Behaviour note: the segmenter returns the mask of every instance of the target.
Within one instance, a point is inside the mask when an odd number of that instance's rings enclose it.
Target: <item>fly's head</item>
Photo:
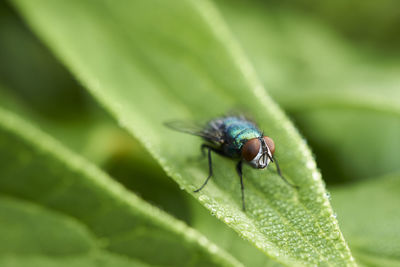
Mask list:
[[[273,157],[275,150],[275,145],[272,139],[266,136],[255,138],[246,141],[243,146],[241,151],[242,157],[248,164],[254,168],[261,169],[265,169],[272,160],[273,162]]]

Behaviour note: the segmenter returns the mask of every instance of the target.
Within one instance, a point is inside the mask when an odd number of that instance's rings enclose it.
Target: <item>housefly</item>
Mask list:
[[[265,169],[271,162],[275,163],[278,175],[290,186],[296,187],[287,181],[282,174],[277,160],[274,156],[275,150],[275,145],[273,140],[269,137],[264,135],[262,131],[258,128],[256,124],[243,116],[224,116],[210,120],[204,127],[198,124],[181,121],[172,121],[165,124],[172,129],[182,132],[198,136],[203,138],[205,142],[200,146],[204,156],[207,150],[209,172],[208,176],[203,184],[193,192],[198,192],[204,188],[213,174],[211,151],[223,156],[237,160],[236,169],[240,179],[242,198],[242,207],[245,211],[244,186],[242,168],[243,162],[257,169]]]

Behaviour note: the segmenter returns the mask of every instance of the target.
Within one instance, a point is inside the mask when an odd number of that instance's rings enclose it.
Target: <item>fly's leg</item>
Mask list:
[[[205,158],[204,157],[206,156],[205,149],[208,149],[209,152],[211,148],[207,145],[206,144],[202,144],[201,147],[201,157]]]
[[[236,168],[236,170],[239,176],[241,185],[242,202],[242,208],[244,212],[245,210],[245,204],[244,191],[244,187],[242,171],[242,160],[241,160],[237,163]]]
[[[190,163],[191,161],[191,163],[200,161],[204,159],[206,155],[205,148],[207,148],[203,146],[205,145],[204,143],[201,147],[201,155],[197,156],[190,157],[188,160]]]
[[[300,187],[291,183],[282,175],[278,162],[275,157],[272,157],[272,160],[270,157],[271,162],[274,162],[275,163],[278,175],[281,177],[284,182],[292,187],[293,187],[297,189]]]
[[[201,149],[203,155],[205,155],[204,150],[207,149],[208,149],[208,160],[209,170],[209,174],[207,178],[201,187],[193,191],[196,192],[196,193],[200,191],[205,187],[209,180],[212,176],[213,175],[212,162],[211,155],[211,151],[214,151],[219,152],[215,150],[216,149],[212,147],[205,144],[202,144]]]

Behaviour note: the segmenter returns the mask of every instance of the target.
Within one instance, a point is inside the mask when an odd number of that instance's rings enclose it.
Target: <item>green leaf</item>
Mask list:
[[[34,204],[28,201],[23,201],[8,197],[0,196],[0,265],[8,267],[15,266],[97,266],[129,266],[149,266],[132,259],[108,252],[105,248],[104,244],[104,240],[99,239],[92,235],[86,226],[72,218]]]
[[[8,88],[12,88],[15,95],[21,97],[24,101],[25,106],[38,111],[43,117],[57,119],[64,122],[80,116],[86,117],[85,111],[88,110],[88,99],[85,93],[78,84],[62,65],[46,48],[26,26],[11,5],[6,1],[1,1],[0,6],[0,49],[0,78],[1,84]]]
[[[152,266],[131,259],[127,259],[118,255],[113,255],[115,254],[101,252],[101,254],[86,255],[82,256],[62,257],[31,256],[25,256],[21,257],[9,256],[8,255],[0,258],[0,265],[3,267],[23,267],[27,266],[32,267],[55,267],[53,266],[62,267],[99,267],[97,266],[112,267],[116,266],[127,267],[135,266],[139,267]]]
[[[112,120],[108,116],[104,116],[103,111],[97,107],[76,119],[68,120],[57,118],[52,119],[26,104],[27,99],[15,94],[15,89],[2,86],[0,80],[0,106],[33,123],[50,135],[58,140],[70,149],[88,159],[92,162],[98,165],[104,164],[114,157],[120,157],[133,151],[135,152],[141,148],[131,137]],[[38,95],[43,91],[37,90]]]
[[[256,68],[259,75],[273,97],[284,109],[290,113],[300,130],[305,136],[316,155],[325,180],[334,183],[371,177],[399,170],[398,160],[400,148],[400,143],[393,140],[400,134],[399,118],[400,114],[399,74],[400,70],[400,59],[384,55],[368,54],[359,48],[352,46],[330,28],[321,22],[301,12],[253,1],[251,5],[240,1],[219,1],[218,2],[225,17]],[[365,153],[366,147],[375,153]]]
[[[320,17],[323,22],[331,25],[346,35],[352,41],[357,41],[357,45],[369,47],[369,49],[378,47],[387,50],[392,47],[393,51],[386,51],[394,54],[398,52],[397,48],[400,42],[396,27],[400,22],[399,14],[397,8],[399,3],[394,0],[386,0],[378,2],[371,0],[361,2],[357,1],[348,2],[344,0],[324,2],[315,0],[307,1],[299,0],[301,1],[289,1],[279,2],[279,6],[283,3],[288,8],[294,7],[306,12],[308,16]]]
[[[200,265],[205,264],[215,266],[227,265],[232,266],[240,265],[237,261],[213,244],[197,232],[143,201],[133,194],[129,192],[98,169],[82,158],[70,152],[50,137],[6,111],[0,109],[0,149],[1,153],[0,164],[0,193],[22,199],[45,208],[74,218],[87,228],[96,239],[101,241],[103,249],[118,255],[136,259],[152,265]],[[27,241],[21,248],[27,250],[31,249]],[[59,243],[57,248],[48,249],[61,249],[64,245]],[[153,257],[156,249],[158,257]],[[71,249],[79,249],[73,245]],[[71,237],[63,236],[67,240]]]
[[[109,1],[21,1],[13,1],[21,13],[42,38],[73,73],[128,131],[140,140],[168,173],[183,188],[192,194],[214,214],[271,257],[286,264],[355,264],[333,216],[321,179],[310,152],[301,138],[283,113],[266,94],[250,65],[231,36],[214,6],[209,1],[124,1],[116,3]],[[199,155],[200,140],[190,136],[185,136],[165,128],[163,122],[173,119],[210,119],[234,108],[245,109],[277,143],[278,150],[276,154],[286,177],[301,188],[297,191],[285,184],[273,170],[261,171],[244,168],[246,197],[248,210],[245,214],[241,209],[240,189],[232,161],[214,156],[214,177],[207,187],[199,194],[192,193],[204,180],[207,175],[207,162],[195,163],[189,159]]]
[[[192,227],[204,235],[213,242],[235,257],[246,266],[282,266],[266,257],[262,252],[245,240],[239,237],[233,230],[213,216],[209,216],[209,211],[205,208],[196,200],[181,190],[173,180],[168,178],[162,169],[144,149],[140,146],[141,150],[132,148],[132,152],[128,157],[124,156],[118,157],[108,162],[104,167],[107,172],[115,179],[134,192],[136,192],[147,201],[159,207],[179,218],[184,220]],[[139,146],[137,143],[134,147]]]
[[[0,1],[0,8],[0,70],[0,105],[6,108],[26,119],[33,122],[68,147],[96,163],[102,163],[111,156],[123,152],[124,142],[127,138],[115,126],[114,122],[87,93],[67,70],[51,53],[47,48],[30,30],[13,8],[5,1]]]
[[[333,184],[366,179],[374,179],[374,176],[397,171],[399,170],[398,159],[400,155],[400,143],[396,141],[400,133],[400,127],[399,118],[371,111],[326,110],[322,109],[307,113],[299,113],[294,116],[310,143],[315,149],[316,156],[319,160],[322,172],[329,174],[327,182]]]
[[[357,183],[351,186],[333,188],[331,191],[333,205],[338,214],[343,232],[348,239],[350,246],[361,262],[365,261],[366,265],[369,261],[385,261],[400,264],[400,218],[398,210],[400,205],[400,176],[398,173]],[[382,264],[382,266],[388,266],[388,264]]]
[[[191,208],[191,221],[190,226],[196,229],[205,235],[212,241],[233,255],[246,266],[270,266],[268,267],[277,266],[282,266],[282,265],[268,258],[259,250],[238,236],[233,230],[213,216],[209,216],[209,211],[199,204],[195,199],[191,198],[188,202]]]
[[[90,234],[85,227],[69,217],[45,209],[29,202],[1,196],[0,199],[0,234],[2,241],[0,245],[0,255],[15,254],[29,254],[33,255],[38,254],[58,256],[77,255],[87,253],[96,247],[96,241]]]
[[[190,216],[187,205],[183,199],[184,192],[170,179],[166,179],[164,172],[132,137],[117,125],[94,100],[83,91],[76,80],[72,76],[30,30],[14,10],[7,6],[7,2],[0,2],[1,23],[0,30],[0,39],[5,41],[0,43],[0,70],[0,105],[30,121],[74,151],[100,166],[114,178],[147,201],[155,204],[175,216],[188,222]],[[51,106],[57,106],[57,112],[51,111]],[[72,104],[64,98],[75,100]],[[16,63],[24,61],[23,67]],[[169,191],[173,186],[174,192]],[[148,179],[153,177],[161,179]],[[154,183],[160,186],[154,187]]]

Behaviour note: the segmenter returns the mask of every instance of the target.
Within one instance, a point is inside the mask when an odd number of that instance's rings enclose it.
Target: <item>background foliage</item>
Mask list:
[[[295,132],[286,134],[279,125],[287,123],[279,110],[255,104],[251,111],[253,93],[247,80],[231,76],[242,67],[225,52],[240,46],[267,91],[289,116],[311,148],[330,193],[326,196],[323,191],[300,191],[300,200],[285,200],[281,206],[277,204],[280,197],[293,195],[282,187],[278,180],[256,182],[257,172],[248,177],[249,195],[256,204],[258,192],[269,196],[268,203],[260,202],[260,207],[277,207],[285,221],[292,222],[298,217],[299,228],[303,222],[316,224],[301,232],[326,264],[353,264],[347,250],[346,245],[330,228],[312,232],[322,220],[335,224],[335,216],[357,264],[369,266],[398,266],[400,262],[400,216],[397,208],[400,203],[399,137],[400,131],[400,69],[398,47],[399,9],[396,1],[350,3],[343,1],[322,4],[315,1],[278,2],[274,1],[227,1],[219,0],[203,9],[188,1],[186,5],[167,0],[156,12],[146,4],[135,6],[136,18],[126,21],[134,11],[121,5],[101,9],[100,5],[85,1],[76,17],[57,16],[56,12],[35,19],[34,12],[46,12],[46,8],[68,14],[73,4],[20,1],[0,4],[0,159],[0,266],[81,266],[196,265],[238,265],[252,266],[295,265],[316,263],[312,252],[307,254],[302,252],[304,242],[279,241],[290,229],[284,227],[280,236],[270,231],[278,222],[250,213],[241,215],[237,182],[230,162],[216,159],[222,182],[210,185],[210,201],[197,195],[193,198],[179,187],[191,190],[206,174],[204,162],[191,162],[188,157],[197,155],[198,141],[187,138],[190,148],[188,153],[159,154],[149,144],[165,144],[165,151],[172,151],[176,134],[160,128],[163,116],[178,116],[180,110],[187,110],[191,117],[202,119],[235,106],[245,107],[283,143],[281,155],[285,171],[299,183],[306,184],[310,176],[300,158],[301,142]],[[109,81],[113,86],[125,75],[143,80],[133,71],[123,75],[119,66],[110,74],[111,59],[143,69],[144,62],[153,62],[147,78],[153,84],[161,83],[155,78],[163,76],[177,91],[167,94],[172,103],[143,101],[149,91],[131,88],[134,99],[142,99],[123,112],[131,113],[127,120],[113,104],[125,101],[110,88],[97,89],[88,81],[98,74],[102,85]],[[93,45],[79,60],[73,53],[91,39],[80,34],[79,21],[88,21],[88,28],[102,30],[106,27],[130,26],[121,32],[133,33],[141,40],[126,46],[115,41],[123,35],[110,30],[110,48],[119,51],[105,51],[103,44]],[[184,82],[173,70],[185,70],[185,65],[195,65],[196,75]],[[210,29],[224,24],[234,38],[213,38]],[[327,214],[313,219],[307,214],[300,213],[298,203]],[[177,14],[164,25],[147,18],[164,16],[163,9]],[[196,21],[190,14],[199,10],[206,12],[207,23]],[[314,203],[329,196],[335,212]],[[139,61],[132,61],[123,51],[138,49]],[[198,26],[197,31],[183,32],[171,39],[180,27]],[[170,35],[161,40],[157,31],[162,25]],[[101,65],[86,65],[92,52]],[[169,179],[154,157],[158,159],[176,181]],[[229,213],[239,217],[238,225],[227,220]],[[246,232],[242,222],[256,225],[255,230]],[[169,106],[158,122],[155,118],[162,113],[156,106]],[[165,57],[186,50],[184,58]],[[196,98],[182,88],[191,84]],[[121,82],[120,90],[128,90],[130,84]],[[147,250],[136,243],[154,244]],[[216,64],[208,64],[207,59],[214,56]],[[257,244],[260,237],[270,245]],[[261,226],[268,225],[267,233],[260,231]],[[79,23],[68,32],[69,23]],[[60,31],[60,37],[51,33],[51,29]],[[221,200],[226,194],[230,197],[227,203]],[[129,229],[144,229],[131,234]],[[145,130],[154,132],[144,138]],[[145,106],[157,111],[153,115]],[[238,87],[238,91],[231,90],[229,86]],[[186,165],[195,166],[187,172]]]

